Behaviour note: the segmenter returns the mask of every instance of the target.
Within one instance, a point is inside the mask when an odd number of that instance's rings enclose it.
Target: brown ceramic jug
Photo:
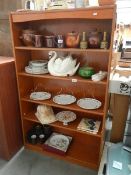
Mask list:
[[[39,48],[43,47],[43,44],[44,40],[43,35],[34,35],[34,46],[38,48]]]
[[[80,38],[79,34],[75,32],[70,32],[72,33],[67,33],[66,38],[66,46],[69,48],[77,48],[79,46]]]

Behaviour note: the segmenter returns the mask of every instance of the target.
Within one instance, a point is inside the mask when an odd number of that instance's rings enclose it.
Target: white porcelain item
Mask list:
[[[31,74],[44,74],[48,73],[48,69],[42,69],[44,70],[39,69],[41,70],[37,69],[33,69],[28,66],[25,67],[25,72]]]
[[[33,61],[29,61],[29,66],[30,66],[33,67],[31,66],[38,67],[42,67],[48,64],[48,60],[31,60]]]
[[[80,64],[79,62],[76,66],[76,61],[77,63],[76,59],[73,59],[71,55],[69,55],[63,58],[64,57],[58,57],[57,59],[57,53],[54,51],[50,51],[49,54],[49,59],[50,59],[48,63],[48,69],[50,74],[54,76],[73,76],[76,72]]]
[[[57,134],[59,135],[55,135],[50,138],[50,143],[49,141],[50,146],[51,146],[64,151],[66,150],[69,144],[69,140],[68,137],[65,136],[61,134]]]
[[[51,94],[47,92],[34,92],[30,94],[30,99],[37,100],[46,100],[51,98]]]
[[[77,100],[76,99],[74,96],[66,94],[59,94],[61,95],[56,95],[53,99],[54,102],[61,105],[68,105],[73,103]]]
[[[56,114],[56,119],[61,122],[63,122],[63,125],[68,125],[68,123],[74,121],[76,118],[76,114],[74,112],[70,111],[62,111]]]
[[[90,109],[88,110],[100,108],[102,104],[100,101],[92,98],[82,98],[84,99],[80,99],[77,101],[77,105],[82,108],[85,109]]]
[[[54,114],[53,109],[51,106],[43,105],[38,105],[37,108],[37,113],[36,111],[35,115],[42,125],[43,124],[48,124],[52,123],[56,121],[56,118]]]
[[[105,71],[99,71],[99,72],[93,75],[92,75],[91,79],[94,81],[100,81],[106,78],[107,76],[107,72]]]

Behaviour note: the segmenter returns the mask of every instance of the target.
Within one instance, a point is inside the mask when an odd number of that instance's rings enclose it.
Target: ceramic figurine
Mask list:
[[[107,76],[107,72],[105,71],[99,71],[99,72],[93,75],[92,76],[92,80],[95,81],[100,81],[106,78]]]
[[[66,56],[68,57],[61,58],[57,58],[57,53],[54,51],[50,51],[49,53],[49,57],[50,59],[48,63],[48,70],[51,75],[56,76],[73,76],[76,72],[80,64],[79,62],[76,66],[76,61],[77,63],[76,59],[73,59],[71,55]]]

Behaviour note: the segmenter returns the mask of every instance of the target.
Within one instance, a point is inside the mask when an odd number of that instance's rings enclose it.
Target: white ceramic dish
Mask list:
[[[80,99],[77,101],[77,105],[82,108],[85,109],[96,109],[101,107],[102,103],[99,101],[95,99],[91,98],[82,98],[84,99]]]
[[[48,64],[48,60],[31,60],[33,61],[29,61],[29,66],[34,67],[32,66],[36,67],[40,67],[44,66]]]
[[[30,94],[30,99],[37,100],[46,100],[51,98],[51,94],[47,92],[34,92]]]
[[[76,118],[76,114],[74,112],[70,111],[62,111],[56,114],[56,119],[61,122],[63,122],[63,125],[68,125],[68,123],[74,121]]]
[[[28,66],[25,67],[25,72],[31,74],[44,74],[48,73],[48,69],[41,69],[43,70],[39,69],[33,69]]]
[[[51,137],[49,141],[49,145],[53,147],[64,151],[67,150],[68,147],[70,142],[69,141],[68,137],[64,136],[65,135],[57,134],[59,135],[55,135]]]
[[[74,96],[66,94],[59,94],[61,95],[56,95],[53,99],[54,102],[61,105],[68,105],[73,103],[77,100],[76,99]]]

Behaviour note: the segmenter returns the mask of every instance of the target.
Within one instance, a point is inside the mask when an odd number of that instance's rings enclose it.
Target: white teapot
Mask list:
[[[49,54],[49,58],[51,58],[48,63],[48,70],[51,75],[58,76],[73,76],[76,72],[80,64],[79,62],[76,66],[76,61],[77,63],[76,59],[74,60],[71,55],[66,56],[68,57],[61,58],[57,58],[57,53],[54,51],[50,51]]]

